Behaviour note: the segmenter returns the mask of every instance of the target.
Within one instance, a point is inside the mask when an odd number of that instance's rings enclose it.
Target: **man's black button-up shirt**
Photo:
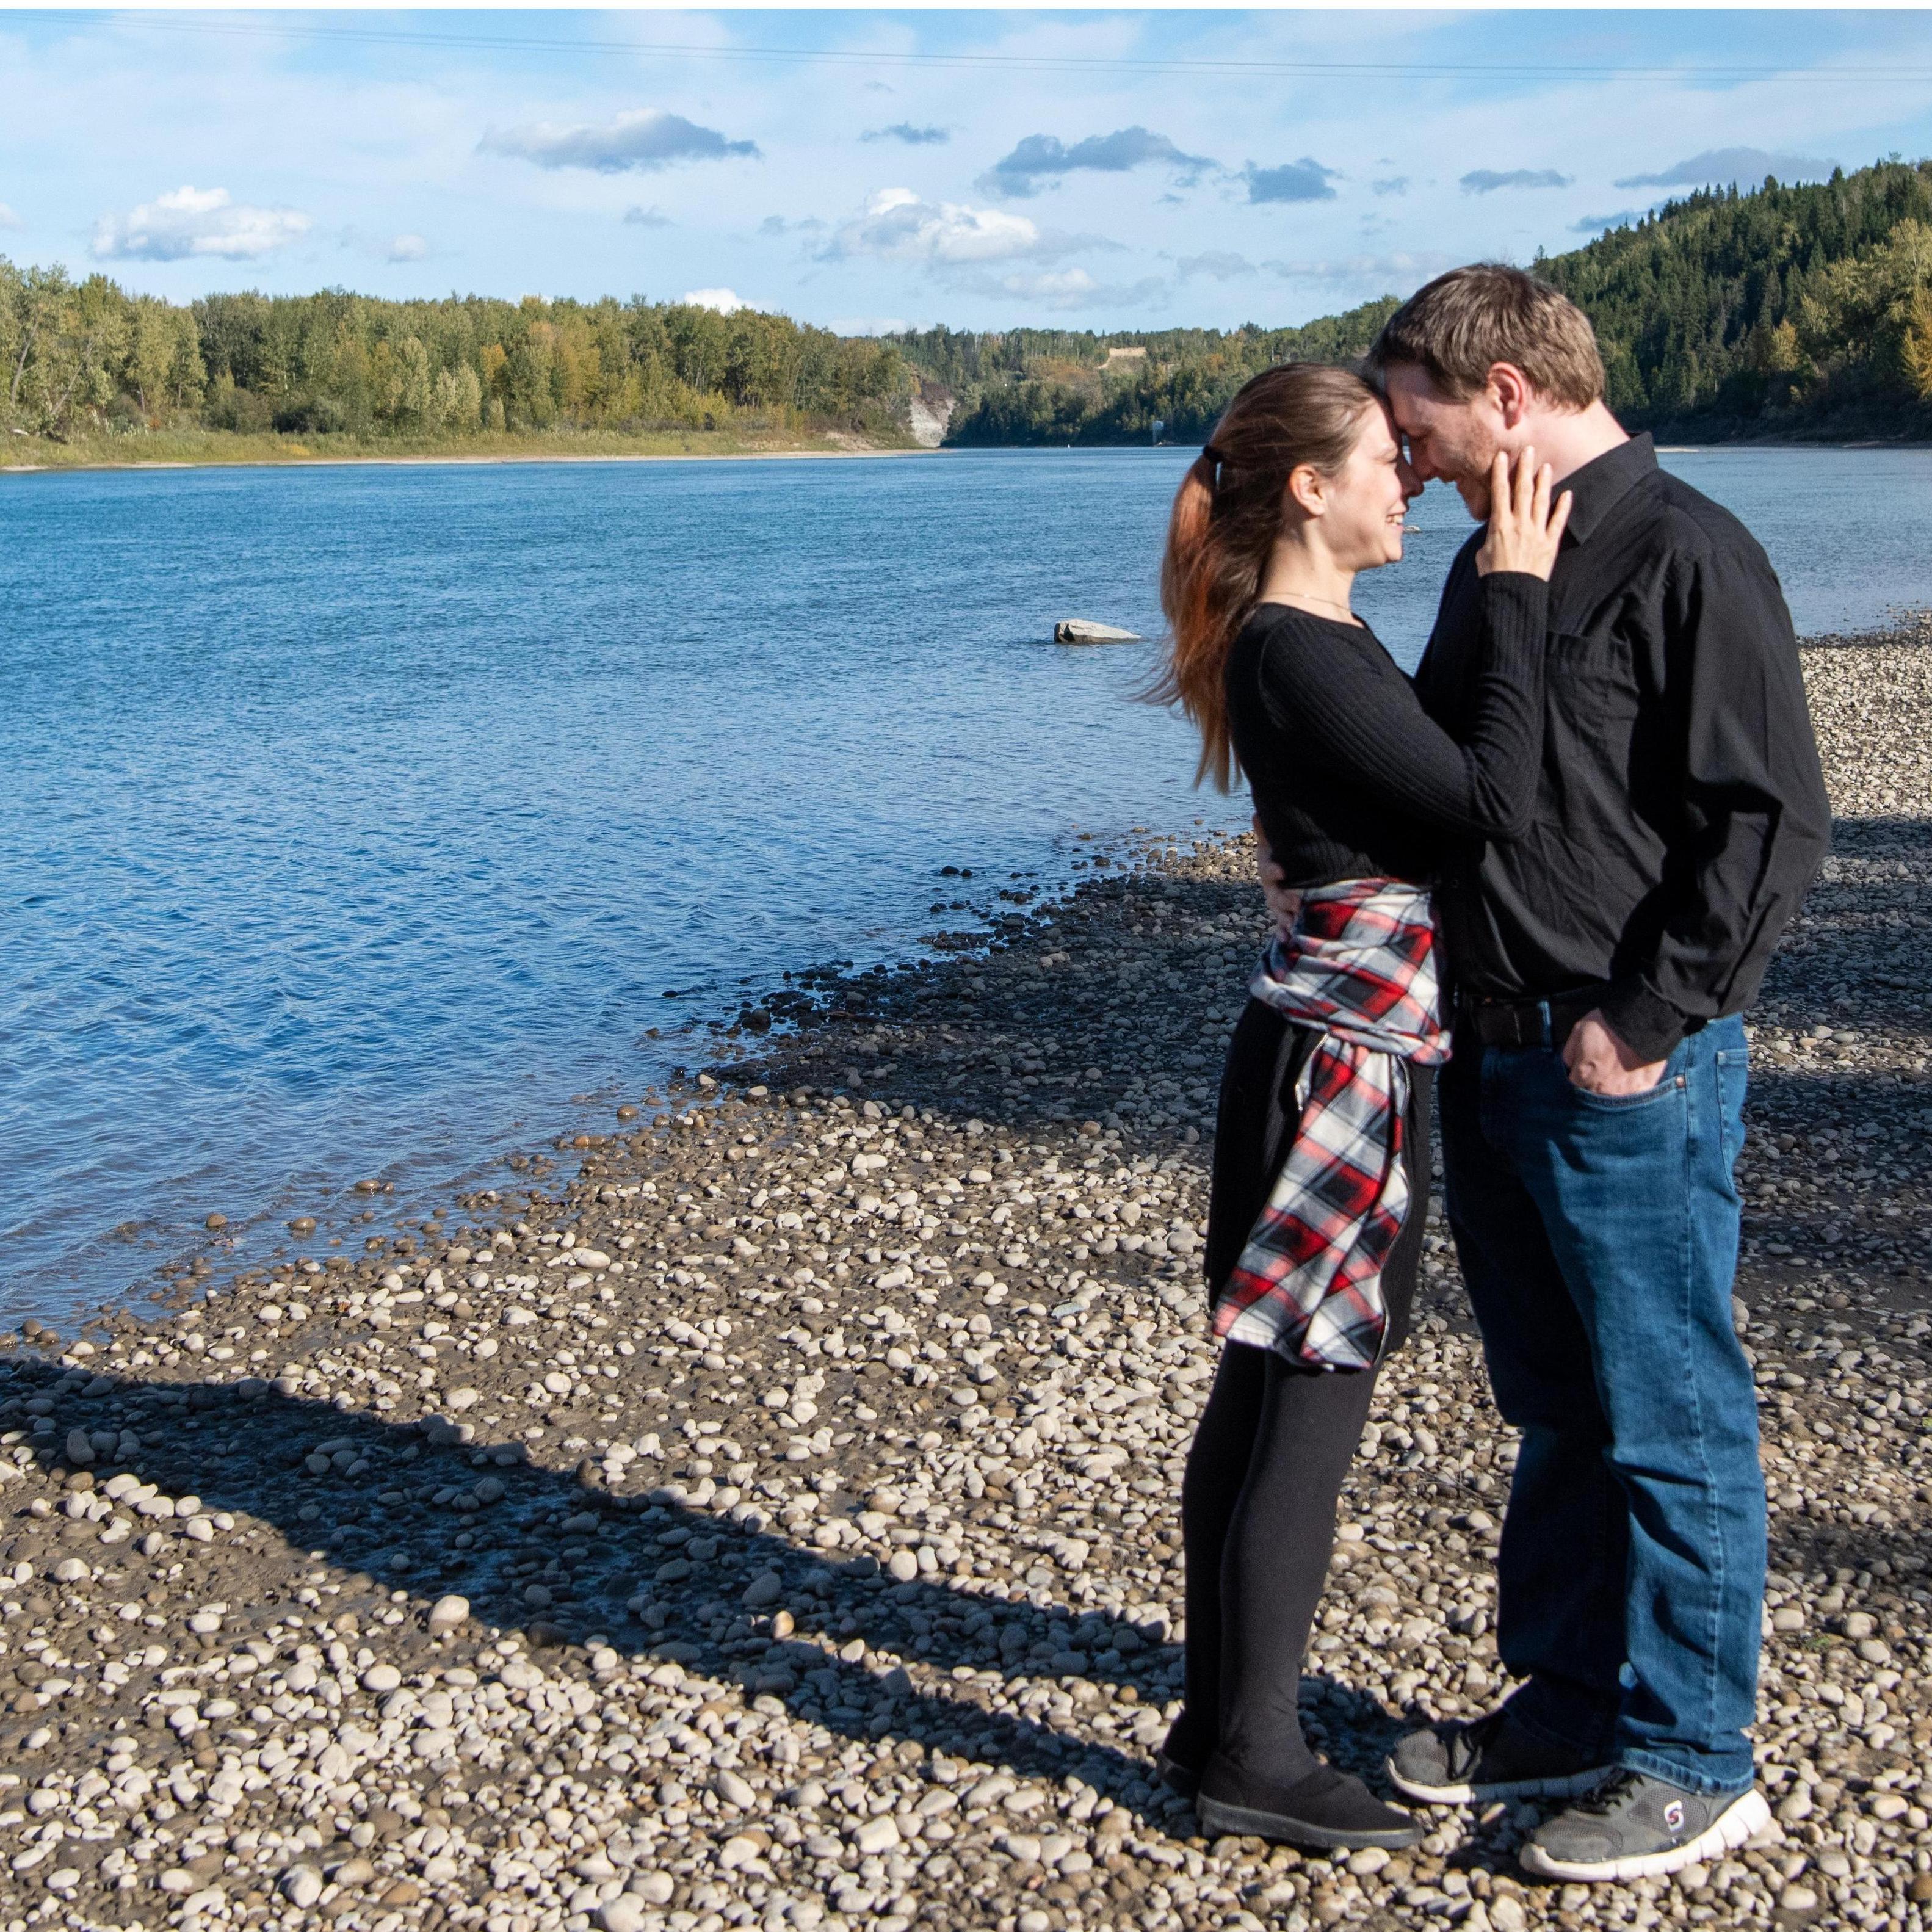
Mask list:
[[[1564,479],[1574,503],[1550,585],[1542,767],[1534,823],[1520,842],[1471,843],[1448,861],[1435,890],[1450,970],[1458,987],[1477,998],[1531,999],[1610,982],[1601,1006],[1616,1034],[1646,1060],[1664,1059],[1687,1031],[1748,1006],[1828,846],[1830,818],[1791,621],[1777,579],[1760,546],[1732,514],[1659,468],[1648,436],[1622,443]],[[1416,686],[1424,708],[1455,736],[1466,735],[1481,628],[1475,560],[1479,530],[1453,565]]]

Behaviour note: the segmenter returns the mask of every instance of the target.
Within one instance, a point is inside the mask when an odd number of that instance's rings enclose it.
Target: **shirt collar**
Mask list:
[[[1653,438],[1646,432],[1631,437],[1580,467],[1556,485],[1557,494],[1568,489],[1574,496],[1565,535],[1577,543],[1586,542],[1616,504],[1644,478],[1658,468]]]

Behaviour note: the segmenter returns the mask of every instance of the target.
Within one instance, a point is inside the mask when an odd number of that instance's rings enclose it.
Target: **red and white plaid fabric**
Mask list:
[[[1438,1065],[1448,1058],[1448,1036],[1440,1020],[1431,902],[1426,890],[1391,880],[1364,878],[1308,891],[1289,939],[1273,940],[1251,982],[1250,992],[1293,1024],[1322,1033],[1296,1083],[1302,1106],[1294,1139],[1267,1204],[1214,1308],[1214,1330],[1222,1338],[1274,1349],[1295,1361],[1329,1370],[1367,1368],[1378,1360],[1388,1322],[1381,1273],[1406,1217],[1410,1193],[1402,1157],[1408,1094],[1408,1063]]]

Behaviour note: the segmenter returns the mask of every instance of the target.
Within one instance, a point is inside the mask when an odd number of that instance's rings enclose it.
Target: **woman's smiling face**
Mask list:
[[[1407,506],[1424,486],[1411,467],[1387,409],[1378,404],[1364,412],[1360,434],[1345,464],[1326,482],[1327,504],[1322,519],[1323,537],[1334,560],[1346,568],[1370,569],[1400,560],[1403,554],[1403,527]]]

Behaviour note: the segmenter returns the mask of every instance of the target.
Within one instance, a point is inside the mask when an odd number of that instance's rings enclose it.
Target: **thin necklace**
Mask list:
[[[1293,592],[1282,593],[1284,598],[1294,602],[1323,605],[1330,609],[1338,611],[1352,621],[1355,621],[1352,608],[1348,604],[1318,597],[1310,593]]]

